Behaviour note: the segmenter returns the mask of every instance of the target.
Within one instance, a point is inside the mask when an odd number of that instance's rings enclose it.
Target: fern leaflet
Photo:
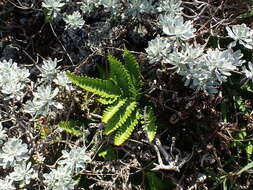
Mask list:
[[[83,133],[82,131],[78,129],[82,124],[81,122],[73,120],[69,121],[62,121],[57,124],[62,128],[62,129],[71,134],[75,136],[80,137],[84,134]]]
[[[67,73],[68,76],[71,81],[76,85],[82,88],[87,91],[91,92],[106,98],[114,98],[120,96],[120,89],[110,80],[109,80],[93,79],[95,78],[77,76],[73,74],[69,73]]]
[[[125,142],[129,137],[132,133],[135,127],[138,123],[139,117],[138,111],[134,111],[136,112],[132,112],[131,116],[128,117],[126,121],[117,131],[115,135],[114,144],[118,146]]]
[[[108,58],[110,69],[112,79],[116,80],[115,81],[121,89],[122,90],[122,94],[126,97],[130,96],[130,87],[134,85],[131,82],[130,74],[128,72],[121,62],[116,58],[110,55],[109,54]]]
[[[102,119],[102,122],[107,123],[119,110],[126,102],[126,99],[122,99],[124,100],[120,100],[115,104],[114,104],[111,106],[110,106],[104,111]]]
[[[156,118],[153,110],[152,107],[149,106],[144,108],[144,123],[143,127],[146,132],[148,138],[151,143],[153,141],[156,134],[157,127],[155,123],[156,122]]]
[[[97,99],[98,103],[99,101],[100,103],[105,105],[112,104],[118,99],[117,97],[113,98],[103,98],[101,97]]]
[[[126,49],[124,51],[124,59],[125,65],[124,65],[125,67],[128,71],[130,73],[132,82],[136,89],[139,89],[141,85],[142,81],[141,83],[141,76],[140,67],[134,56]]]
[[[137,106],[137,102],[131,102],[129,105],[129,102],[127,102],[123,105],[125,106],[120,107],[120,108],[116,114],[108,121],[106,126],[105,127],[104,133],[107,135],[108,135],[114,131],[116,130],[123,125],[131,114],[136,108]]]

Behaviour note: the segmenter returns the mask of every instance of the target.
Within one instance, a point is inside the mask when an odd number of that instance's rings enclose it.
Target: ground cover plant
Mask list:
[[[0,190],[22,189],[63,190],[78,190],[89,189],[122,190],[217,189],[253,189],[253,98],[253,0],[245,0],[109,0],[2,0],[0,4]]]
[[[138,101],[140,98],[141,83],[140,74],[140,68],[138,64],[133,55],[131,55],[129,51],[125,49],[124,54],[124,58],[125,64],[124,64],[111,55],[108,58],[110,68],[109,79],[104,80],[91,78],[87,77],[80,77],[70,74],[68,76],[73,83],[79,86],[85,90],[92,92],[101,96],[99,100],[102,104],[109,105],[103,114],[102,118],[102,122],[106,124],[104,132],[107,135],[117,130],[117,132],[115,135],[115,145],[121,145],[130,136],[138,122],[142,117],[144,120],[144,128],[146,131],[148,139],[151,141],[154,139],[157,127],[155,123],[155,118],[154,113],[151,107],[145,108],[146,112],[142,113],[141,109],[139,109]]]

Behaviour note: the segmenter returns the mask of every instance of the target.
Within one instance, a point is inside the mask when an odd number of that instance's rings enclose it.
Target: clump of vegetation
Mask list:
[[[108,56],[109,66],[110,71],[108,74],[108,79],[104,80],[100,79],[96,79],[88,77],[82,77],[73,75],[69,73],[68,76],[72,82],[80,87],[85,90],[97,94],[102,98],[97,99],[103,104],[108,105],[108,106],[103,113],[102,120],[106,125],[104,131],[105,134],[108,135],[115,131],[117,131],[115,135],[115,145],[120,145],[130,136],[133,131],[139,120],[145,118],[144,124],[145,122],[144,128],[150,141],[154,139],[157,127],[155,123],[155,118],[153,110],[150,106],[146,108],[145,114],[140,107],[139,102],[141,95],[141,78],[140,67],[133,55],[127,50],[124,51],[124,66],[121,61],[110,55]]]

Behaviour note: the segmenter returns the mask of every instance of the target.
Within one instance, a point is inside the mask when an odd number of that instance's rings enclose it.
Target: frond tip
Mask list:
[[[142,81],[141,83],[141,76],[140,67],[135,57],[126,49],[124,51],[124,61],[125,65],[124,65],[125,67],[128,71],[130,73],[132,82],[136,89],[139,89],[141,85]]]
[[[133,84],[131,82],[131,78],[129,73],[125,67],[123,66],[122,62],[118,60],[118,59],[111,55],[109,55],[108,58],[110,70],[110,76],[117,84],[121,89],[122,91],[122,95],[127,97],[130,96],[131,96],[130,91],[131,86],[133,86]]]

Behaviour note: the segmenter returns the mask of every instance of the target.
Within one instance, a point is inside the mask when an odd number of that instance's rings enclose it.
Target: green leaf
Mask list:
[[[79,129],[82,124],[80,121],[70,120],[72,121],[62,121],[57,124],[62,128],[62,129],[68,133],[69,133],[75,136],[80,137],[83,135],[83,132],[77,129],[78,127]]]
[[[106,109],[105,110],[102,117],[102,122],[107,123],[119,110],[126,102],[126,99],[122,99],[124,100],[120,100],[111,106],[110,106]]]
[[[236,175],[239,175],[248,170],[252,168],[253,168],[253,162],[252,162],[248,164],[236,173],[238,174]]]
[[[39,131],[40,137],[42,139],[46,139],[46,138],[49,134],[50,132],[48,128],[48,126],[46,126],[40,125],[37,121],[35,124],[35,129]]]
[[[241,131],[238,135],[238,137],[240,140],[244,140],[247,135],[246,131]]]
[[[114,143],[116,146],[120,146],[123,143],[129,138],[138,122],[140,116],[138,112],[136,111],[132,113],[131,116],[128,117],[126,121],[117,131],[115,135],[114,142]]]
[[[124,51],[124,56],[123,54],[124,59],[125,65],[124,65],[126,69],[127,69],[131,76],[131,78],[135,87],[138,88],[141,86],[141,76],[140,67],[135,57],[126,49]]]
[[[252,87],[248,85],[245,85],[240,88],[243,90],[245,90],[252,93],[253,91]]]
[[[116,160],[116,154],[112,146],[108,145],[108,146],[102,148],[98,154],[98,156],[103,158],[104,160],[109,161]]]
[[[144,110],[144,123],[143,127],[147,134],[147,136],[150,142],[152,142],[153,141],[156,134],[157,129],[157,125],[155,124],[156,120],[156,118],[153,110],[151,106],[144,108],[145,112]]]
[[[246,107],[244,102],[241,96],[235,96],[235,101],[236,105],[239,110],[239,111],[244,112],[246,111]]]
[[[248,161],[249,159],[250,161],[253,151],[253,146],[251,142],[248,142],[245,148]]]
[[[252,12],[245,13],[238,16],[237,18],[242,18],[246,19],[252,17],[253,15],[253,11],[250,11]]]
[[[121,62],[116,58],[110,55],[109,54],[108,58],[110,70],[110,75],[112,79],[116,82],[121,89],[122,91],[122,95],[127,96],[125,97],[130,97],[131,95],[130,89],[133,84],[131,82],[130,75]]]
[[[105,127],[104,133],[107,135],[108,135],[123,125],[130,116],[132,112],[136,109],[137,105],[137,102],[131,102],[127,101],[124,105],[125,106],[120,107],[119,111],[114,114],[112,118],[108,121]]]
[[[163,190],[168,189],[167,185],[164,183],[163,182],[154,172],[147,172],[146,175],[149,187],[149,190]]]
[[[105,98],[101,97],[97,99],[98,103],[99,101],[100,103],[105,105],[112,104],[118,99],[117,97],[113,98]]]
[[[96,79],[88,77],[77,76],[73,74],[68,72],[67,75],[72,82],[76,85],[87,91],[91,92],[103,97],[108,98],[115,98],[119,96],[120,96],[120,91],[119,87],[114,84],[111,80],[108,80]]]
[[[108,72],[105,71],[101,65],[97,64],[96,63],[97,70],[98,68],[99,76],[101,76],[102,79],[106,79],[109,78]]]

